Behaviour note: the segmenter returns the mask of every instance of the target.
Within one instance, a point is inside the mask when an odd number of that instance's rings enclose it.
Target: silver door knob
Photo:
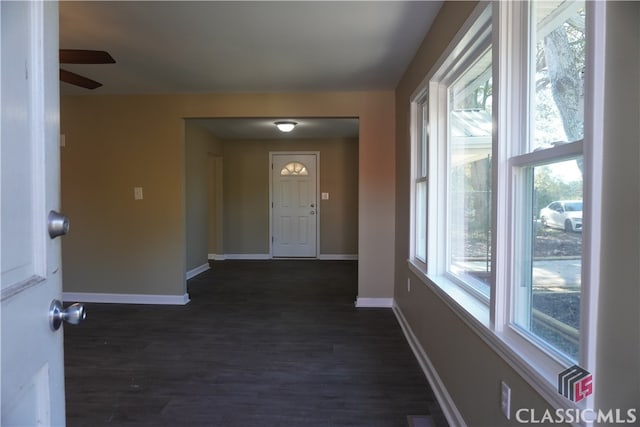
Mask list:
[[[51,239],[61,236],[66,235],[69,230],[69,221],[67,217],[53,210],[49,212],[48,219],[48,231]]]
[[[54,299],[51,304],[49,313],[51,329],[55,331],[59,329],[63,321],[65,321],[70,324],[78,324],[87,317],[83,304],[77,303],[73,304],[64,309],[61,301]]]
[[[313,211],[310,211],[311,216],[312,215],[315,215],[315,211],[311,210]]]

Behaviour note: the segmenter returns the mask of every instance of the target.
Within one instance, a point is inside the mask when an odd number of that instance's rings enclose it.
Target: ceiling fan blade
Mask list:
[[[66,70],[60,69],[60,80],[67,83],[88,89],[95,89],[103,85],[102,84],[90,79]]]
[[[59,59],[60,63],[75,64],[103,64],[114,63],[116,62],[107,51],[93,50],[69,49],[59,49]]]

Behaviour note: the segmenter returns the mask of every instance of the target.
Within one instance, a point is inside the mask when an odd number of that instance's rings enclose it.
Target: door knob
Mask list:
[[[55,331],[60,328],[63,320],[70,324],[78,324],[87,317],[83,304],[77,303],[73,304],[64,309],[61,301],[54,299],[51,304],[49,313],[51,329]]]
[[[48,231],[51,239],[61,236],[66,235],[69,230],[69,221],[67,217],[53,210],[49,212],[48,219]]]
[[[312,215],[315,215],[315,211],[311,210],[313,211],[310,211],[311,216]]]

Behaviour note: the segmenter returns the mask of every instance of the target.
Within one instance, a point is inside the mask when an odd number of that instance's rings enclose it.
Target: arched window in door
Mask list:
[[[289,162],[284,166],[280,172],[280,176],[308,176],[309,174],[307,169],[305,165],[299,162]]]

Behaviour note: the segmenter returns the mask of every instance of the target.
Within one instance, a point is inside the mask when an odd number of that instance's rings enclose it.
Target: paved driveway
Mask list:
[[[568,291],[579,291],[581,283],[581,259],[562,259],[560,260],[542,260],[533,262],[533,287],[538,290],[545,289],[545,290]]]

